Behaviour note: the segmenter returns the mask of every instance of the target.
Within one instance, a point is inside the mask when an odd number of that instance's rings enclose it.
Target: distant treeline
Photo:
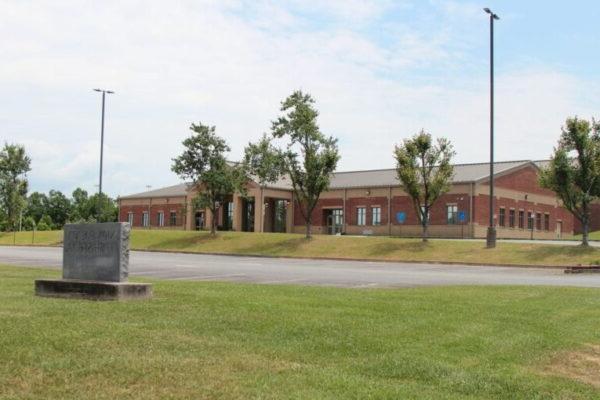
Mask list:
[[[118,208],[115,201],[104,194],[96,194],[89,196],[86,190],[77,187],[69,198],[59,191],[51,189],[48,194],[37,192],[31,193],[27,198],[19,224],[21,230],[43,230],[62,229],[66,223],[95,222],[108,222],[117,221]]]

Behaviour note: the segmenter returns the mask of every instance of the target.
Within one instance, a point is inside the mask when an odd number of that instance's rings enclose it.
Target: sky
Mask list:
[[[215,1],[52,1],[0,0],[0,142],[23,144],[32,159],[32,170],[28,175],[31,191],[61,190],[69,195],[77,186],[92,192],[97,190],[99,162],[101,95],[92,88],[112,89],[116,93],[107,96],[103,190],[113,196],[130,194],[181,182],[170,168],[173,158],[179,154],[192,122],[213,125],[232,147],[228,159],[239,160],[245,145],[270,131],[271,121],[278,117],[281,101],[295,90],[304,90],[315,97],[321,131],[339,139],[340,171],[394,167],[393,146],[423,129],[438,137],[449,137],[456,151],[456,163],[489,161],[489,18],[481,9],[488,6],[502,18],[495,23],[496,119],[496,160],[548,159],[567,117],[600,118],[600,36],[596,25],[600,15],[600,1],[447,0]]]

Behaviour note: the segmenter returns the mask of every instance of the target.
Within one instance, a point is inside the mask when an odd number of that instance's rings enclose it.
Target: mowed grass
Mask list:
[[[154,281],[155,297],[151,301],[109,302],[39,298],[33,295],[33,278],[58,276],[57,271],[0,266],[0,398],[5,399],[426,399],[600,399],[600,386],[594,386],[594,373],[555,365],[600,343],[600,291],[596,289],[527,287],[445,287],[392,290],[369,290],[173,281]]]
[[[589,233],[589,240],[600,241],[600,231],[594,231]],[[574,240],[576,240],[581,241],[582,237],[582,235],[580,234],[574,236]]]
[[[306,240],[303,235],[296,234],[221,232],[215,237],[205,232],[156,230],[133,230],[131,237],[131,248],[139,250],[179,251],[203,253],[213,253],[267,256],[331,258],[401,261],[417,261],[521,265],[538,265],[561,266],[582,264],[587,265],[600,262],[600,250],[595,248],[583,248],[579,246],[499,242],[495,249],[486,249],[483,241],[470,241],[432,240],[428,243],[422,243],[420,239],[409,239],[389,237],[363,237],[315,235],[312,240]],[[15,236],[11,233],[0,233],[0,244],[30,245],[32,241],[32,232],[20,232]],[[35,245],[60,245],[62,241],[62,231],[36,232]]]

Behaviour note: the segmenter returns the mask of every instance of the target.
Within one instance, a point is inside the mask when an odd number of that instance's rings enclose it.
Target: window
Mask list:
[[[519,214],[518,227],[521,229],[523,229],[525,225],[524,224],[524,212],[523,210],[519,210]]]
[[[142,226],[144,227],[148,227],[149,223],[149,215],[147,211],[144,211],[142,215]]]
[[[545,213],[544,216],[544,230],[549,231],[550,225],[550,215],[547,213]]]
[[[536,230],[542,230],[542,214],[540,213],[536,213]]]
[[[170,211],[170,216],[169,220],[170,226],[176,226],[177,222],[177,215],[176,211]]]
[[[133,226],[133,219],[134,217],[133,212],[128,212],[127,217],[127,222],[131,225],[129,226]]]
[[[504,227],[505,225],[505,207],[504,209],[503,207],[499,209],[499,225],[500,227]]]
[[[452,225],[457,223],[458,218],[458,206],[455,204],[450,204],[452,205],[447,205],[447,224],[451,224]]]
[[[233,227],[233,202],[229,202],[227,203],[226,214],[226,229],[232,229]]]
[[[164,213],[163,211],[159,211],[157,215],[157,224],[159,227],[163,227],[164,225]]]
[[[372,207],[372,225],[380,225],[381,223],[381,209],[378,205],[377,207]]]
[[[514,209],[510,209],[509,212],[509,226],[510,228],[514,228],[515,226],[515,211]]]
[[[527,211],[527,227],[529,230],[533,230],[534,222],[533,217],[533,213],[529,211],[528,213]]]
[[[357,225],[362,226],[366,224],[366,208],[364,207],[358,207],[357,210]]]

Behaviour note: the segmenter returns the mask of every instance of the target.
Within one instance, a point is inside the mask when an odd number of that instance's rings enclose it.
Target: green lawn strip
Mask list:
[[[40,298],[33,296],[33,278],[59,276],[57,271],[0,266],[0,398],[29,399],[117,399],[207,398],[214,399],[327,399],[400,398],[431,399],[550,398],[589,399],[600,397],[600,390],[570,379],[545,375],[540,372],[557,352],[577,349],[589,343],[600,343],[600,291],[596,289],[531,287],[444,287],[392,290],[371,290],[195,282],[154,281],[155,297],[152,301],[104,302]]]
[[[600,240],[600,231],[589,232],[589,240],[593,240],[598,241]],[[576,235],[572,238],[575,240],[578,240],[579,242],[582,238],[582,236],[580,233],[580,235]]]
[[[203,232],[154,230],[133,230],[131,238],[131,248],[141,250],[179,251],[205,253],[236,254],[266,256],[332,258],[399,261],[443,262],[519,265],[538,265],[561,266],[582,264],[587,265],[600,262],[600,250],[593,248],[583,248],[579,246],[500,242],[495,249],[486,249],[483,242],[469,241],[432,240],[428,243],[422,243],[420,239],[411,239],[388,237],[362,237],[318,235],[308,241],[301,235],[296,234],[221,232],[215,237]],[[43,232],[43,236],[37,234],[35,243],[39,245],[59,245],[62,240],[62,232]],[[16,243],[26,245],[31,243],[31,232],[19,232],[16,237]],[[14,238],[11,233],[0,234],[0,244],[12,245]]]

